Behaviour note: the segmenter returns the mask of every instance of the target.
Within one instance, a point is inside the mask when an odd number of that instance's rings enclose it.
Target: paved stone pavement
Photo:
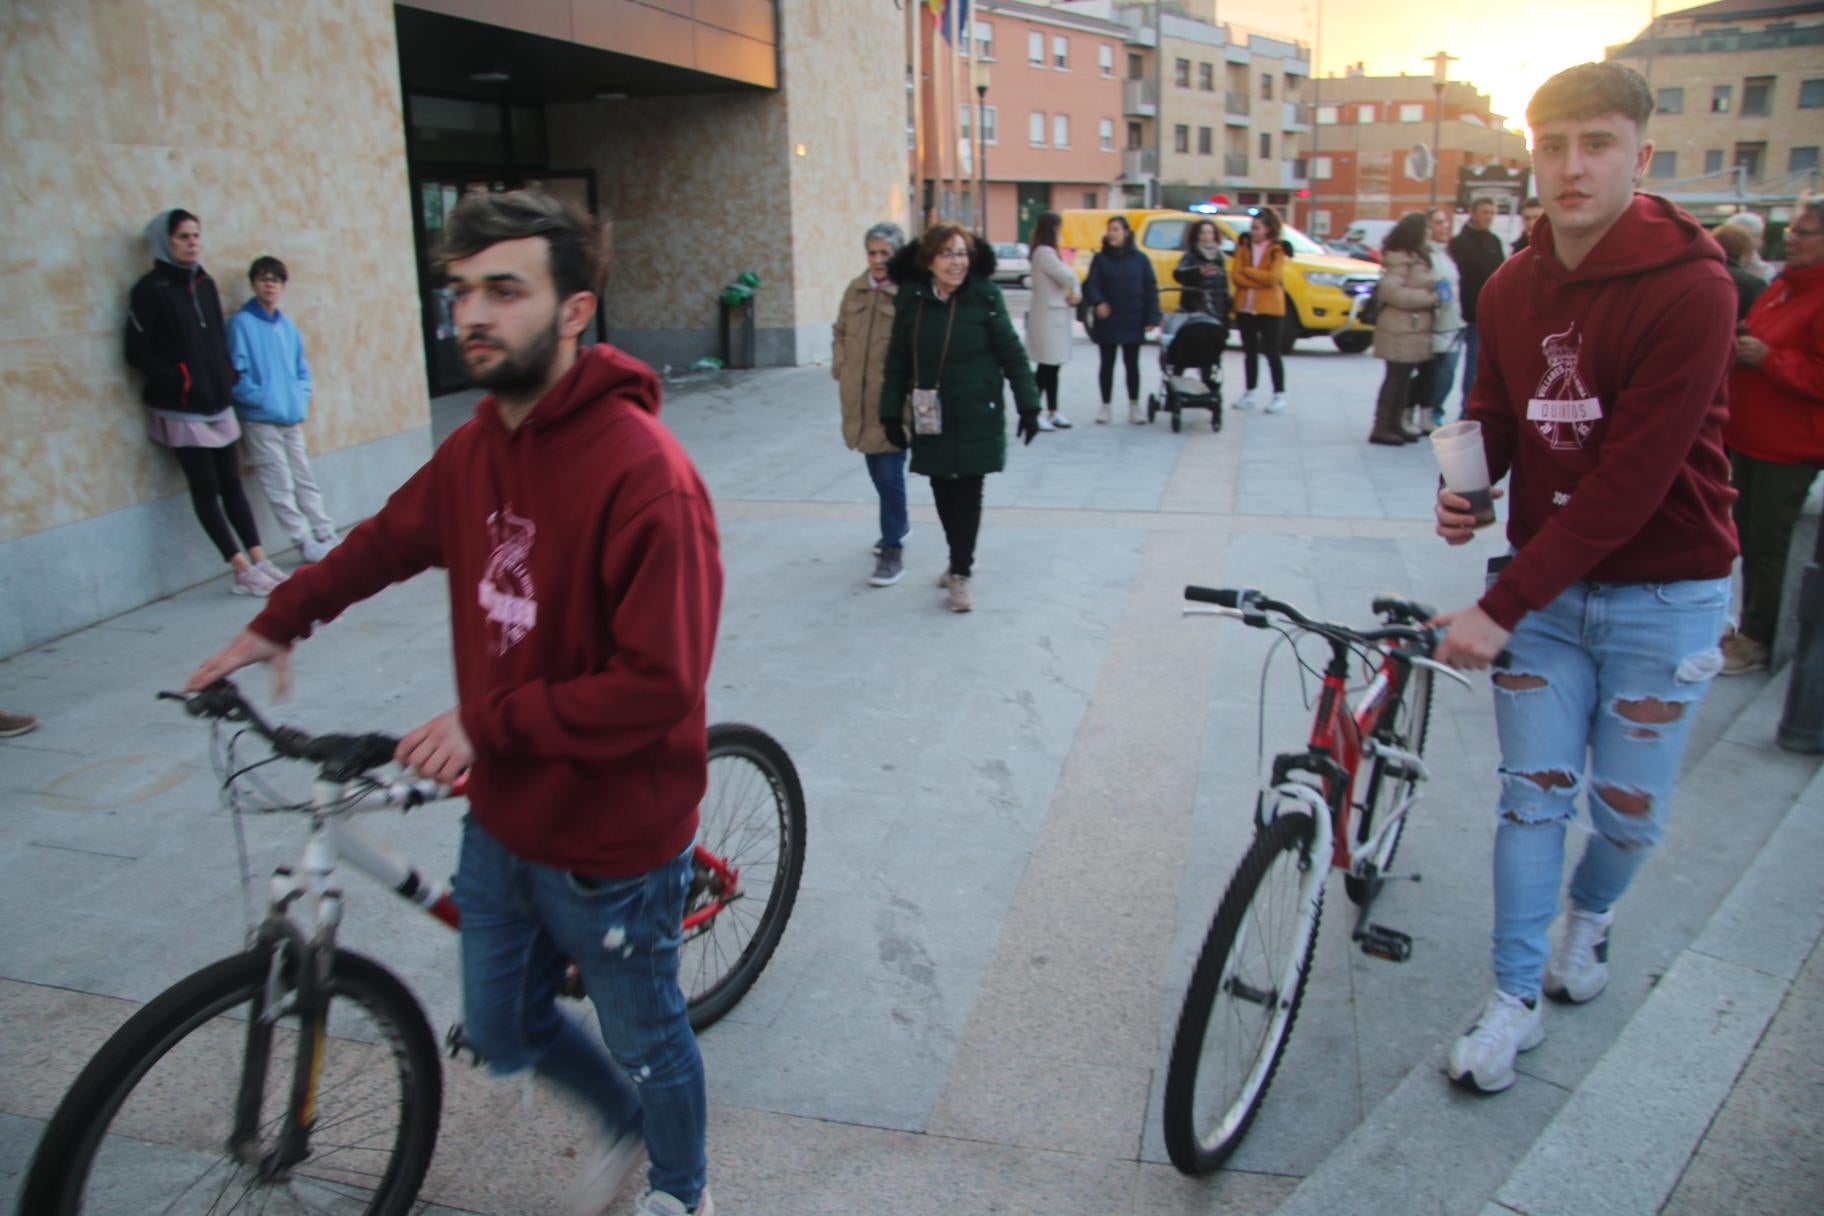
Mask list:
[[[778,955],[750,996],[703,1040],[711,1087],[712,1176],[720,1211],[1049,1213],[1270,1212],[1486,995],[1487,858],[1494,753],[1489,695],[1440,687],[1430,750],[1436,777],[1400,860],[1425,878],[1389,891],[1379,916],[1417,940],[1414,961],[1395,967],[1349,950],[1339,891],[1287,1062],[1247,1143],[1216,1178],[1189,1182],[1166,1165],[1157,1122],[1165,1053],[1194,950],[1248,836],[1259,730],[1270,751],[1301,742],[1305,711],[1297,669],[1282,648],[1259,692],[1271,638],[1217,618],[1180,618],[1184,583],[1257,585],[1318,615],[1365,622],[1372,594],[1397,591],[1453,608],[1474,599],[1498,537],[1450,551],[1430,534],[1430,452],[1364,444],[1381,364],[1308,339],[1288,362],[1289,412],[1230,414],[1218,435],[1195,413],[1185,431],[1093,423],[1094,350],[1080,342],[1063,380],[1073,428],[1012,449],[1007,472],[989,479],[972,615],[950,615],[933,583],[946,560],[925,481],[914,477],[907,579],[888,590],[867,587],[876,510],[861,459],[841,447],[833,382],[821,367],[685,378],[668,388],[666,416],[702,470],[719,508],[728,585],[711,696],[711,720],[754,721],[785,743],[803,776],[811,816],[804,890]],[[0,703],[43,715],[41,731],[0,745],[0,1022],[0,1178],[17,1178],[55,1097],[108,1030],[173,979],[238,947],[242,923],[234,845],[201,728],[153,699],[246,620],[250,608],[217,581],[0,663]],[[311,728],[404,729],[448,706],[446,589],[429,574],[360,606],[299,650],[297,691],[283,717]],[[531,1109],[472,1071],[452,1068],[443,1135],[425,1196],[447,1211],[548,1212],[588,1134],[576,1112],[542,1091]],[[1651,987],[1653,963],[1679,948],[1729,886],[1672,856],[1664,886],[1646,891],[1612,995],[1528,1060],[1530,1086],[1456,1116],[1472,1135],[1556,1106]],[[343,938],[406,976],[439,1029],[458,1016],[454,940],[439,926],[356,878]],[[454,866],[454,813],[437,807],[374,827],[433,873]],[[1776,821],[1770,806],[1691,837],[1738,872]],[[292,857],[298,824],[271,816],[247,823],[254,874]],[[1761,685],[1759,677],[1718,686],[1692,748],[1705,748]],[[447,399],[436,410],[440,436],[463,408]],[[1235,395],[1241,356],[1231,350],[1225,368]]]

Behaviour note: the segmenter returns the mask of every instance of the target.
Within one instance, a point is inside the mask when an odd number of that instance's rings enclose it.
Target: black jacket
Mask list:
[[[1756,300],[1768,284],[1734,260],[1729,260],[1728,269],[1738,293],[1738,323],[1744,320]]]
[[[225,324],[215,282],[199,265],[193,272],[162,261],[136,283],[131,292],[124,353],[128,364],[146,374],[142,398],[147,407],[209,417],[233,406],[231,390],[236,378],[227,353]]]
[[[1131,237],[1129,243],[1117,248],[1106,244],[1093,260],[1084,285],[1083,298],[1091,313],[1091,336],[1098,345],[1135,345],[1143,342],[1145,329],[1159,324],[1162,319],[1156,280],[1150,257],[1134,248]],[[1095,317],[1093,309],[1104,302],[1111,306],[1111,314],[1104,318]]]
[[[1448,243],[1447,250],[1459,269],[1464,321],[1470,324],[1476,324],[1476,307],[1481,289],[1505,258],[1500,239],[1493,232],[1466,225]]]
[[[1228,276],[1224,261],[1220,254],[1214,259],[1206,259],[1199,250],[1193,249],[1185,253],[1174,270],[1174,278],[1184,289],[1180,295],[1179,312],[1207,312],[1226,322],[1231,306]],[[1201,268],[1212,264],[1218,273],[1206,277]]]

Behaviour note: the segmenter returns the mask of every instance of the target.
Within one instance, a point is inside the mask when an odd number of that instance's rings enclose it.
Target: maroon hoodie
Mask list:
[[[1735,498],[1720,432],[1727,416],[1726,385],[1733,359],[1736,294],[1721,249],[1691,216],[1661,198],[1640,194],[1575,271],[1559,263],[1549,220],[1538,221],[1529,248],[1501,264],[1479,298],[1480,362],[1467,417],[1482,423],[1490,474],[1497,480],[1511,471],[1509,540],[1518,553],[1479,603],[1492,620],[1510,631],[1527,612],[1542,609],[1576,581],[1642,583],[1726,577],[1738,548],[1729,506]]]
[[[322,562],[300,569],[276,590],[250,628],[276,643],[289,644],[353,604],[430,566],[448,569],[455,668],[462,724],[476,752],[467,794],[480,824],[518,857],[592,875],[619,876],[651,871],[683,850],[694,837],[706,776],[706,687],[717,626],[722,582],[716,527],[709,498],[685,452],[659,420],[659,388],[649,367],[604,344],[587,349],[514,431],[507,430],[490,395],[375,516],[356,527]]]

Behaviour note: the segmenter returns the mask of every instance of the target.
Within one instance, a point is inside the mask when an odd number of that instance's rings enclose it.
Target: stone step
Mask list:
[[[1810,820],[1798,811],[1824,796],[1817,758],[1782,753],[1773,741],[1788,682],[1784,671],[1765,681],[1731,718],[1706,724],[1683,776],[1665,845],[1637,881],[1618,922],[1611,985],[1600,1000],[1582,1007],[1549,1006],[1546,1043],[1520,1059],[1520,1082],[1500,1096],[1480,1097],[1449,1086],[1442,1073],[1446,1039],[1425,1056],[1275,1211],[1281,1216],[1328,1216],[1333,1213],[1478,1216],[1503,1188],[1552,1172],[1539,1165],[1517,1170],[1537,1142],[1571,1105],[1665,983],[1682,994],[1717,981],[1719,960],[1705,946],[1726,950],[1744,934],[1725,937],[1725,926],[1740,924],[1739,902],[1767,866],[1797,866],[1817,854],[1786,838]],[[1754,981],[1754,1000],[1738,1019],[1744,1026],[1778,1008],[1777,978],[1769,973]],[[1466,1024],[1488,994],[1485,969],[1462,992],[1462,1021]],[[1795,888],[1780,898],[1816,903],[1817,884],[1800,876],[1772,879]],[[1738,1059],[1696,1129],[1700,1134],[1742,1062]],[[1536,1211],[1610,1211],[1597,1202]],[[1652,1119],[1631,1115],[1618,1123],[1660,1131]],[[1760,974],[1760,954],[1729,964]],[[1630,1148],[1609,1138],[1607,1165]],[[1795,931],[1808,947],[1818,934],[1801,923]],[[1742,1037],[1742,1053],[1751,1049],[1760,1031]],[[1667,1015],[1653,1013],[1643,1025],[1651,1030]],[[1793,948],[1782,935],[1778,961]],[[1673,1168],[1664,1179],[1668,1191],[1678,1176]],[[1579,847],[1574,836],[1567,852],[1574,861]],[[1287,1051],[1300,1050],[1296,1033]]]

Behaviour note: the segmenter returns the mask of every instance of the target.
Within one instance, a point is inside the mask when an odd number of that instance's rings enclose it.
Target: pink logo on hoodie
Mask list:
[[[491,649],[496,657],[502,656],[530,633],[537,621],[537,604],[528,562],[536,531],[533,521],[514,515],[509,504],[489,517],[488,523],[493,545],[478,585],[478,602],[492,627]]]
[[[1540,344],[1547,366],[1528,404],[1527,415],[1554,450],[1581,450],[1603,413],[1600,400],[1590,391],[1579,370],[1582,336],[1574,323],[1565,331],[1545,337]]]

